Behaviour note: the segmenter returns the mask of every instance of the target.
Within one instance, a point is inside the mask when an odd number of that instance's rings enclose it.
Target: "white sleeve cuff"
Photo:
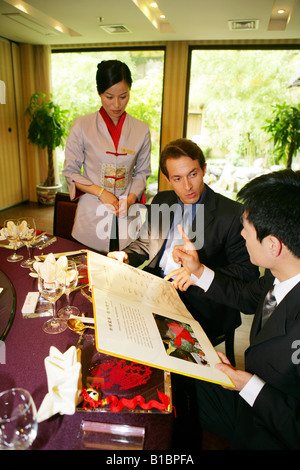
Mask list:
[[[252,407],[258,395],[265,384],[265,381],[264,381],[254,374],[252,377],[239,393],[242,398]]]
[[[191,274],[191,279],[194,284],[201,288],[206,292],[209,288],[213,280],[215,275],[214,271],[209,268],[205,266],[204,265],[204,269],[203,273],[200,278],[197,277],[193,274]]]

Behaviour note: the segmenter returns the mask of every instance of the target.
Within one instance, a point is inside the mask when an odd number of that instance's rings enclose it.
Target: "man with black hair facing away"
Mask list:
[[[235,387],[234,392],[217,385],[199,381],[195,382],[197,390],[197,404],[202,428],[223,436],[229,439],[231,449],[255,450],[259,449],[300,450],[300,171],[284,170],[260,176],[246,184],[238,194],[238,198],[244,203],[243,226],[242,232],[252,263],[265,269],[264,275],[252,283],[248,283],[228,277],[222,276],[215,272],[210,286],[205,285],[205,293],[201,285],[202,274],[207,268],[203,265],[186,234],[182,233],[184,245],[174,247],[173,258],[183,266],[170,273],[167,278],[175,277],[173,282],[176,288],[184,291],[192,284],[198,287],[200,297],[216,298],[225,305],[235,306],[245,313],[255,313],[250,336],[250,345],[245,353],[245,370],[236,370],[229,362],[225,355],[219,352],[222,362],[216,366],[230,377]]]

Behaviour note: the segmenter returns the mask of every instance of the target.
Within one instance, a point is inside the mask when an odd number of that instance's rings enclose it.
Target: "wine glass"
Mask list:
[[[10,220],[5,220],[4,225],[4,231],[2,232],[6,237],[9,241],[9,244],[15,249],[14,254],[8,257],[6,261],[13,262],[17,262],[23,260],[23,256],[19,254],[15,253],[18,247],[19,237],[19,223],[18,219],[8,219]]]
[[[58,317],[68,319],[71,314],[78,315],[80,312],[78,308],[70,305],[70,301],[69,297],[72,290],[77,284],[78,280],[78,273],[75,261],[68,260],[68,264],[66,269],[65,288],[65,292],[67,299],[67,306],[61,308],[58,312]]]
[[[34,261],[30,256],[30,246],[36,236],[36,228],[35,219],[32,217],[25,217],[18,219],[19,221],[19,240],[23,242],[26,245],[28,254],[28,259],[23,261],[20,265],[21,267],[30,268],[32,265]]]
[[[38,425],[37,422],[37,414],[34,402],[29,392],[21,388],[14,388],[0,393],[0,450],[25,450],[30,447],[36,437]]]
[[[43,326],[43,330],[47,333],[51,334],[55,334],[63,332],[67,328],[67,324],[66,320],[62,318],[58,318],[56,314],[56,302],[61,296],[64,292],[65,288],[65,276],[61,270],[58,275],[58,273],[54,276],[50,278],[44,278],[39,273],[38,278],[38,289],[42,296],[52,304],[52,308],[53,312],[52,318],[46,321]]]

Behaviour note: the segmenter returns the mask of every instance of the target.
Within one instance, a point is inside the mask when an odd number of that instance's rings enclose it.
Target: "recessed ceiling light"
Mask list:
[[[58,21],[54,18],[52,18],[36,8],[27,3],[22,0],[3,0],[7,3],[23,13],[27,14],[25,15],[19,14],[18,18],[16,13],[6,14],[7,16],[11,14],[11,19],[17,20],[25,26],[25,21],[28,28],[30,23],[35,25],[36,31],[39,27],[41,34],[45,34],[41,31],[47,31],[49,35],[49,29],[52,33],[55,32],[62,32],[71,36],[80,36],[82,35],[64,25]]]
[[[281,9],[277,10],[277,13],[280,14],[284,14],[285,12],[285,10],[284,9]]]
[[[165,16],[161,10],[156,2],[151,2],[151,4],[149,0],[132,0],[133,2],[160,33],[174,33],[172,26],[168,22]]]
[[[28,13],[26,9],[23,5],[19,4],[16,4],[15,7],[21,11],[25,12],[23,13]]]

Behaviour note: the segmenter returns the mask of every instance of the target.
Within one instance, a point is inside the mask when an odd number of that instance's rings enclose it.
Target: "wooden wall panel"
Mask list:
[[[23,97],[22,88],[20,84],[22,83],[22,72],[20,60],[20,46],[12,42],[11,46],[12,50],[13,69],[15,89],[16,115],[18,131],[18,137],[19,159],[21,176],[21,180],[22,192],[23,200],[29,200],[28,175],[26,152],[25,142],[27,137],[25,134],[24,123],[24,112]]]
[[[16,116],[16,107],[14,87],[14,78],[12,60],[12,50],[10,42],[0,41],[0,79],[4,81],[6,86],[6,104],[0,104],[0,196],[0,209],[19,203],[23,201],[21,173],[20,169],[18,128]]]
[[[50,90],[50,47],[22,43],[20,46],[20,60],[22,75],[21,83],[23,99],[23,105],[20,110],[22,118],[24,145],[26,153],[26,161],[28,176],[28,182],[29,200],[37,202],[36,189],[36,185],[44,182],[47,176],[48,162],[47,150],[39,148],[28,142],[27,136],[29,123],[29,119],[25,115],[25,111],[28,106],[31,95],[36,92],[42,92],[49,96]]]
[[[166,47],[164,85],[162,118],[161,141],[161,149],[172,140],[183,137],[184,116],[186,95],[187,70],[188,56],[188,42],[168,42]],[[159,179],[159,191],[170,189],[170,186],[161,173]]]

